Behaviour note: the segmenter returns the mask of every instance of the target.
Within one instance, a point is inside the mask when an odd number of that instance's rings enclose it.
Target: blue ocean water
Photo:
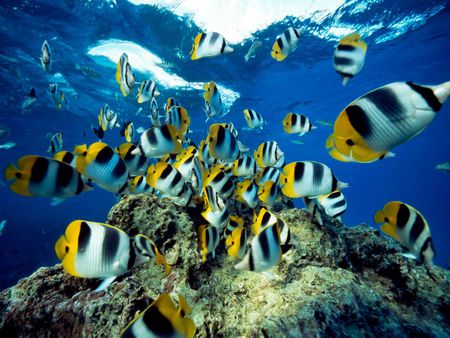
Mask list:
[[[372,89],[395,81],[412,81],[422,84],[437,84],[450,80],[450,25],[450,4],[446,1],[367,1],[329,2],[333,10],[318,12],[298,18],[293,14],[257,29],[250,38],[233,44],[234,53],[215,58],[190,61],[189,55],[194,37],[208,26],[197,25],[195,14],[183,16],[177,14],[176,9],[190,1],[179,1],[169,6],[138,5],[127,1],[3,1],[0,5],[0,66],[1,88],[0,125],[9,128],[10,134],[0,140],[0,144],[11,141],[17,143],[13,149],[0,149],[0,162],[3,168],[26,154],[48,155],[49,140],[47,133],[62,132],[65,148],[71,151],[74,145],[98,141],[90,127],[97,124],[99,109],[106,101],[122,120],[132,120],[136,127],[150,127],[149,119],[142,114],[136,115],[139,106],[132,97],[123,98],[115,79],[116,65],[104,56],[94,56],[90,51],[99,46],[120,49],[124,44],[136,51],[137,44],[161,59],[158,70],[151,77],[158,83],[160,109],[168,97],[174,96],[187,108],[191,118],[192,140],[197,143],[206,136],[208,125],[212,122],[205,123],[204,104],[199,85],[214,79],[219,85],[231,112],[219,122],[232,122],[239,130],[239,140],[253,150],[263,141],[276,140],[286,155],[286,161],[313,160],[328,164],[340,179],[351,186],[344,191],[350,205],[342,218],[349,227],[365,222],[374,227],[373,214],[388,201],[401,200],[419,209],[429,223],[437,255],[434,263],[446,267],[450,259],[449,232],[448,228],[450,175],[434,170],[435,165],[450,160],[450,103],[445,104],[434,121],[422,134],[395,149],[396,157],[369,164],[341,163],[331,158],[325,150],[325,141],[333,129],[321,127],[302,137],[303,145],[291,143],[300,137],[284,134],[281,121],[288,112],[304,113],[313,121],[320,119],[335,120],[341,110],[352,101]],[[67,200],[56,206],[50,206],[50,199],[25,197],[13,194],[4,181],[0,189],[0,220],[8,220],[0,240],[0,289],[10,286],[39,267],[58,263],[52,246],[73,219],[104,221],[109,210],[116,200],[114,195],[98,188]],[[345,88],[332,66],[333,51],[340,36],[357,29],[369,45],[363,70]],[[304,28],[297,50],[281,63],[269,57],[274,38],[290,26]],[[261,131],[247,131],[242,109],[252,108],[262,114],[269,124]],[[58,82],[69,104],[60,110],[56,109],[48,92],[48,83]],[[53,61],[51,71],[44,73],[39,60],[43,40],[48,40],[52,50]],[[22,114],[21,107],[24,97],[32,87],[36,89],[38,100],[28,113]],[[246,64],[243,58],[255,37],[263,42],[263,49]],[[106,133],[104,141],[112,146],[119,146],[124,140],[116,129]],[[239,31],[253,16],[238,20],[224,10],[223,15],[229,18],[227,24]],[[141,65],[132,64],[140,81],[149,77],[145,70],[150,63],[144,60]],[[93,68],[99,77],[85,76],[76,65]],[[269,13],[283,8],[268,1],[261,10]],[[296,200],[297,207],[303,207],[301,200]],[[235,9],[230,1],[230,13]]]

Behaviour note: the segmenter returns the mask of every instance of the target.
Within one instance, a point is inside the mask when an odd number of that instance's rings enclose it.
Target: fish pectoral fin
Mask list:
[[[95,292],[105,291],[108,287],[110,285],[114,282],[117,277],[118,276],[114,276],[107,278],[103,280],[100,284],[95,290]]]

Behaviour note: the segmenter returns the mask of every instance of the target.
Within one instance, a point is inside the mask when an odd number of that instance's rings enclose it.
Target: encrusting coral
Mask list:
[[[162,292],[182,293],[193,310],[191,316],[197,327],[197,337],[265,337],[336,336],[450,337],[450,272],[438,267],[427,267],[401,255],[403,249],[399,244],[366,225],[347,227],[338,222],[327,219],[321,226],[304,210],[284,209],[276,214],[290,227],[293,247],[286,253],[271,275],[234,269],[235,261],[227,255],[223,242],[219,245],[215,257],[202,264],[200,254],[197,249],[195,228],[201,221],[196,210],[187,211],[167,200],[153,196],[138,195],[124,197],[108,214],[108,223],[123,229],[132,236],[140,232],[151,238],[165,255],[174,270],[166,277],[163,268],[150,261],[134,269],[131,274],[120,277],[106,291],[94,292],[100,281],[77,278],[65,273],[60,265],[41,268],[12,287],[0,292],[0,337],[116,337],[138,312],[143,310]]]

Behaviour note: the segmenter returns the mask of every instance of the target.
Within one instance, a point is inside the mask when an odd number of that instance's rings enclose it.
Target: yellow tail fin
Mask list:
[[[19,172],[17,168],[12,164],[10,164],[4,171],[4,176],[5,180],[9,181],[14,179],[15,177],[16,179],[16,173],[18,173]]]

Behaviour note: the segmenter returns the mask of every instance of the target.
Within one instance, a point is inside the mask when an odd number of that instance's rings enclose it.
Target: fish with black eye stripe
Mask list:
[[[200,33],[195,37],[193,45],[191,52],[191,60],[195,60],[200,59],[206,57],[214,57],[219,55],[233,52],[233,48],[227,45],[227,43],[224,37],[218,33],[214,32],[210,32],[206,33]]]
[[[419,85],[411,82],[398,82],[389,84],[371,91],[355,100],[340,113],[334,125],[334,132],[329,137],[326,143],[326,147],[333,158],[343,162],[353,162],[368,163],[392,156],[391,149],[411,139],[421,133],[433,120],[450,94],[450,81],[438,85],[430,86]]]
[[[334,53],[333,64],[335,69],[342,77],[343,85],[346,85],[354,76],[360,72],[363,66],[367,49],[367,45],[358,33],[352,33],[342,38],[336,48]]]
[[[375,223],[379,224],[383,223],[380,229],[386,234],[398,241],[409,249],[413,257],[428,265],[432,265],[435,252],[428,223],[420,212],[413,207],[405,203],[398,201],[391,201],[386,204],[382,210],[378,210],[374,216]],[[405,256],[410,257],[407,253]]]

